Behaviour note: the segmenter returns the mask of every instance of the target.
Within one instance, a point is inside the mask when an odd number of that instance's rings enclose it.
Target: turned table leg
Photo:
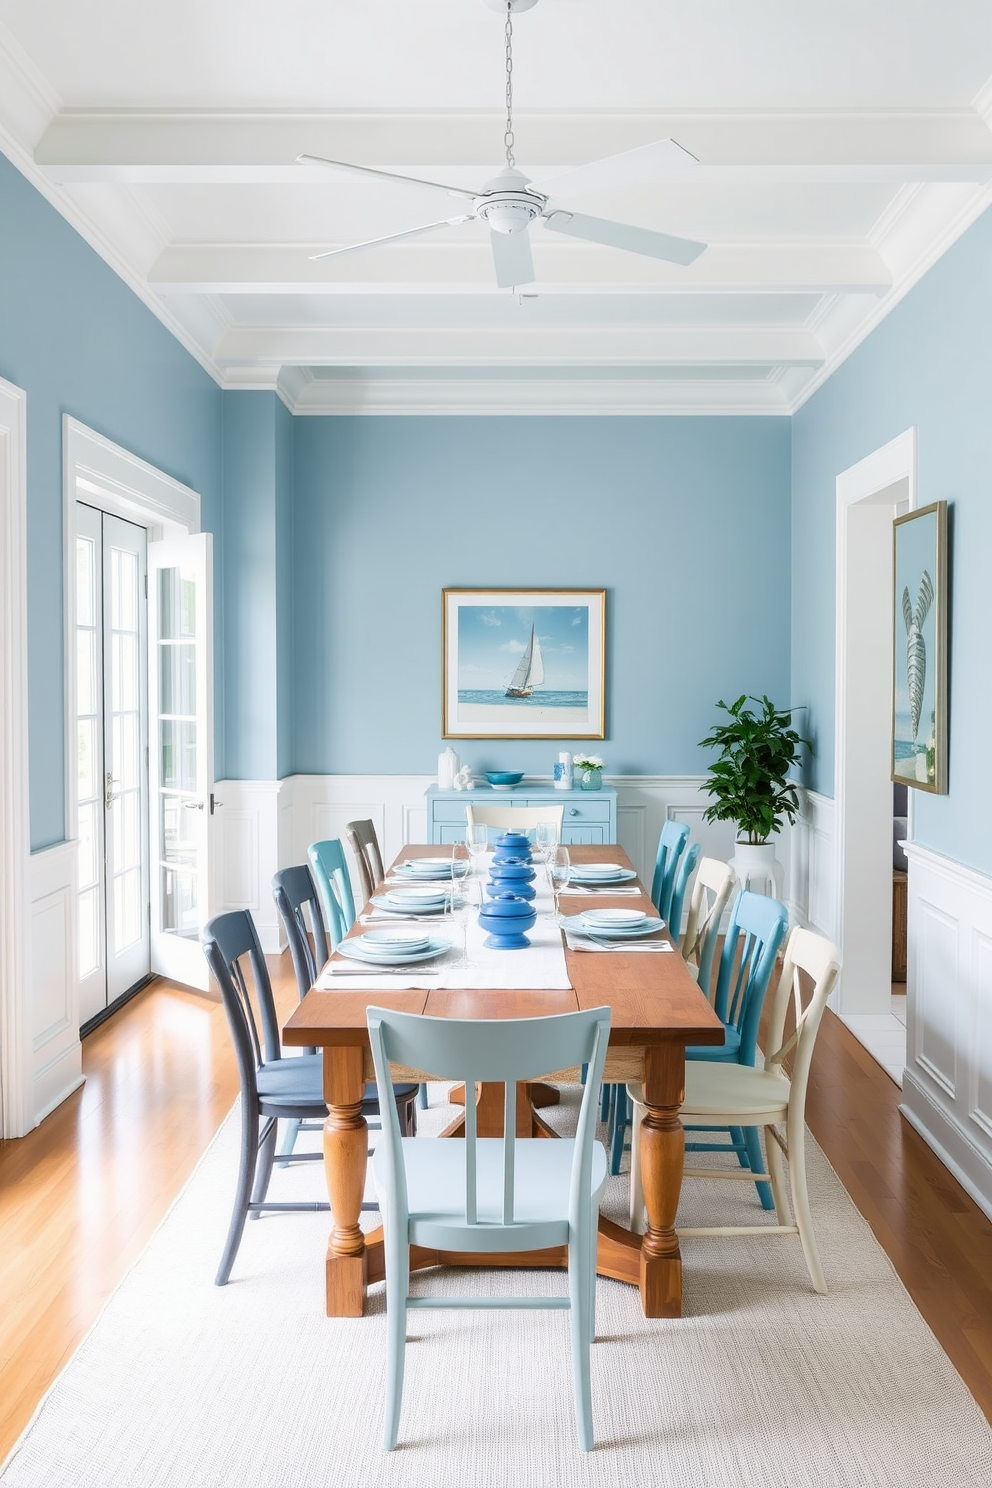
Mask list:
[[[681,1317],[682,1277],[680,1249],[674,1227],[682,1179],[685,1139],[678,1113],[684,1097],[684,1051],[679,1045],[655,1045],[646,1049],[644,1091],[645,1112],[640,1131],[642,1172],[647,1224],[640,1251],[640,1292],[646,1317]]]
[[[357,1047],[324,1047],[324,1096],[329,1108],[323,1139],[325,1176],[334,1224],[328,1243],[326,1262],[327,1316],[359,1317],[363,1315],[367,1272],[366,1240],[359,1224],[367,1170],[368,1128],[361,1110],[364,1087],[364,1051]]]

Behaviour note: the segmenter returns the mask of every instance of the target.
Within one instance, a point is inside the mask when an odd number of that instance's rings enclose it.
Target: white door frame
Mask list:
[[[892,667],[892,517],[917,505],[917,429],[912,427],[836,477],[836,584],[835,757],[837,937],[845,964],[833,1005],[841,1015],[888,1014],[891,1010],[892,814],[890,774]]]
[[[27,657],[27,570],[26,393],[0,378],[0,1138],[22,1137],[34,1124],[32,1064],[32,1026],[27,1002],[31,983],[29,957],[29,904],[30,840]]]
[[[63,415],[63,473],[64,677],[65,841],[74,841],[77,821],[77,787],[75,749],[76,648],[75,643],[76,606],[75,581],[76,506],[77,500],[147,528],[149,540],[200,533],[200,495],[71,417]]]

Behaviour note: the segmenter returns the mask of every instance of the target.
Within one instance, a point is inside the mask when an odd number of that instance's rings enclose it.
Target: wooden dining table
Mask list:
[[[324,1166],[333,1222],[326,1255],[326,1315],[361,1317],[368,1285],[384,1279],[382,1227],[365,1234],[359,1224],[367,1173],[368,1129],[361,1110],[364,1087],[374,1076],[365,1016],[369,1004],[435,1017],[485,1019],[537,1017],[609,1005],[611,1028],[604,1078],[612,1082],[637,1081],[643,1086],[645,1110],[640,1139],[647,1228],[642,1236],[600,1216],[597,1261],[598,1274],[638,1286],[646,1317],[680,1317],[682,1292],[681,1254],[674,1227],[683,1171],[684,1135],[678,1113],[683,1099],[686,1046],[722,1044],[723,1026],[677,953],[583,952],[565,949],[570,989],[461,989],[309,990],[282,1030],[284,1045],[321,1048],[328,1115],[324,1130]],[[501,1257],[436,1252],[412,1247],[411,1270],[440,1265],[566,1266],[565,1248]],[[517,1089],[517,1134],[555,1136],[538,1112],[557,1096],[552,1086],[532,1085]],[[478,1135],[502,1136],[503,1094],[481,1086],[477,1093]],[[564,897],[562,909],[577,913],[584,907],[654,908],[640,884],[641,896]],[[632,866],[622,848],[571,847],[573,862],[613,861]],[[445,856],[451,849],[420,845],[406,848],[400,856]],[[579,1071],[548,1071],[548,1078],[578,1080]],[[429,1078],[431,1071],[394,1071],[398,1078]],[[461,1124],[456,1120],[444,1135],[457,1138]]]

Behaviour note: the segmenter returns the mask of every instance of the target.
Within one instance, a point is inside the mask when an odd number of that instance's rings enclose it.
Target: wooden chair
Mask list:
[[[753,1181],[757,1176],[771,1183],[778,1224],[683,1228],[677,1232],[682,1237],[721,1235],[799,1235],[814,1290],[825,1295],[827,1288],[812,1226],[805,1167],[805,1102],[813,1048],[826,1002],[836,983],[841,964],[839,949],[824,937],[797,926],[787,944],[782,971],[771,1006],[764,1068],[700,1061],[687,1065],[685,1099],[681,1109],[682,1119],[741,1127],[764,1127],[767,1169],[758,1175],[739,1169],[685,1168],[685,1177]],[[800,974],[805,973],[813,982],[813,990],[804,1008]],[[786,1199],[782,1158],[787,1158],[793,1220]],[[789,1008],[794,1012],[795,1030],[786,1036]],[[785,1058],[792,1056],[791,1080],[785,1068]]]
[[[220,1287],[228,1281],[248,1216],[270,1211],[309,1211],[329,1209],[325,1202],[265,1202],[275,1155],[278,1119],[298,1121],[328,1116],[323,1096],[323,1062],[320,1053],[282,1058],[278,1023],[268,972],[250,912],[235,911],[210,919],[200,936],[207,962],[220,988],[235,1047],[241,1087],[241,1144],[238,1179],[229,1230],[215,1282]],[[322,1161],[321,1151],[287,1155],[287,1162]]]
[[[713,1001],[712,970],[723,914],[736,885],[736,877],[733,869],[727,862],[704,856],[699,862],[697,874],[690,899],[686,927],[681,939],[680,949],[684,960],[707,997]]]
[[[468,826],[478,823],[496,830],[505,830],[513,828],[523,831],[532,831],[539,823],[550,822],[557,826],[560,840],[564,810],[563,805],[552,805],[536,807],[481,806],[466,802],[466,822]]]
[[[337,946],[354,924],[355,906],[351,882],[341,842],[336,838],[311,843],[307,852],[312,874],[320,894],[322,907],[332,950]]]
[[[373,1173],[383,1218],[387,1311],[385,1451],[396,1447],[401,1406],[408,1310],[435,1307],[491,1307],[567,1309],[570,1313],[575,1411],[580,1448],[592,1449],[590,1348],[594,1335],[597,1214],[607,1175],[605,1151],[594,1139],[596,1115],[594,1094],[602,1075],[609,1036],[610,1008],[520,1020],[466,1020],[424,1017],[370,1006],[366,1015],[379,1089],[389,1089],[390,1060],[446,1078],[461,1078],[470,1092],[479,1080],[505,1084],[505,1138],[477,1139],[475,1101],[465,1102],[465,1141],[403,1140],[394,1101],[384,1102],[382,1137],[373,1158]],[[568,1296],[409,1296],[409,1253],[412,1245],[447,1251],[499,1254],[568,1245]],[[560,1068],[588,1062],[591,1072],[583,1093],[575,1139],[515,1138],[516,1084]],[[480,1380],[489,1367],[480,1357]]]
[[[724,941],[713,1000],[714,1009],[725,1025],[723,1046],[689,1046],[686,1050],[686,1067],[694,1061],[753,1066],[756,1060],[758,1026],[766,992],[770,983],[778,953],[788,929],[788,912],[780,901],[746,891],[738,894]],[[687,1141],[686,1151],[734,1151],[749,1180],[763,1167],[757,1127],[731,1127],[729,1123],[706,1124],[701,1130],[719,1132],[723,1124],[730,1128],[730,1142]],[[643,1230],[644,1209],[640,1162],[640,1127],[644,1112],[640,1084],[627,1085],[632,1107],[630,1218],[632,1229]],[[773,1196],[766,1179],[754,1178],[763,1207],[773,1208]]]
[[[384,876],[383,862],[374,825],[370,819],[349,822],[345,828],[345,838],[356,860],[363,905],[367,904],[377,886],[382,883]]]

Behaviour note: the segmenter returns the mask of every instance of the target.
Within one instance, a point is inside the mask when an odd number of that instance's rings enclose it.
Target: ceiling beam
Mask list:
[[[661,368],[678,367],[779,368],[789,366],[819,367],[824,353],[816,335],[802,327],[754,326],[671,327],[540,327],[521,325],[517,327],[341,327],[245,326],[226,329],[212,350],[218,367],[243,365],[396,368],[464,367],[491,368]]]
[[[153,114],[126,110],[112,113],[63,111],[49,125],[35,148],[35,162],[53,182],[312,184],[339,178],[325,166],[296,164],[296,156],[305,152],[480,188],[496,169],[501,153],[503,122],[494,114],[219,115],[182,113]],[[524,167],[535,179],[660,138],[675,137],[701,161],[688,178],[702,183],[755,182],[986,181],[992,179],[992,134],[976,111],[966,109],[896,113],[748,114],[516,115],[517,150]]]

